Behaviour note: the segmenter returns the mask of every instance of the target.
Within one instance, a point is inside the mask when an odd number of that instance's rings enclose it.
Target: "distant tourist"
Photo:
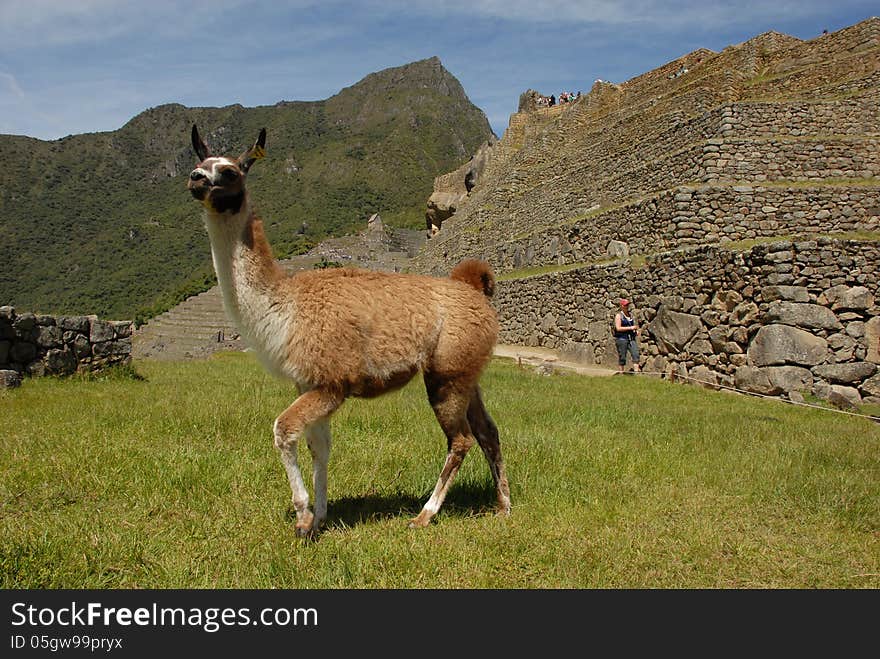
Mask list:
[[[551,94],[551,95],[548,100],[548,105],[552,107],[553,106],[555,106],[556,102],[556,96]]]
[[[614,316],[614,336],[618,354],[618,360],[619,372],[624,372],[627,362],[627,354],[632,358],[633,371],[637,373],[641,371],[639,363],[640,358],[638,344],[638,340],[641,330],[637,323],[629,300],[620,298],[620,311]]]
[[[680,77],[685,74],[690,70],[683,65],[681,65],[679,69],[674,73],[669,75],[667,78],[672,79]]]

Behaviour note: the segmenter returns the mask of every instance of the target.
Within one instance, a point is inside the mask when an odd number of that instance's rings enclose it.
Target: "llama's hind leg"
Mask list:
[[[308,507],[309,498],[297,460],[297,452],[299,439],[307,429],[323,421],[342,403],[342,397],[331,392],[319,389],[314,389],[304,393],[276,419],[274,426],[274,443],[279,450],[292,492],[292,502],[296,512],[296,531],[298,536],[306,536],[315,529],[315,517]],[[321,501],[326,516],[326,461],[325,461],[323,483],[324,491],[323,495],[316,494],[316,501]],[[329,456],[329,441],[326,448]]]
[[[498,431],[481,398],[480,389],[476,387],[471,399],[467,414],[469,424],[486,458],[496,487],[497,507],[497,513],[507,515],[510,511],[510,492],[501,450]]]
[[[438,421],[447,437],[448,450],[445,462],[432,494],[417,517],[411,520],[409,526],[413,528],[427,526],[431,519],[439,510],[450,486],[462,462],[475,440],[467,421],[467,408],[470,397],[470,391],[462,392],[450,384],[441,384],[426,375],[425,380],[430,401]]]

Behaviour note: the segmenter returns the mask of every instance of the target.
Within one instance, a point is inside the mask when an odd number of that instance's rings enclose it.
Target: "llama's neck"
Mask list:
[[[260,219],[255,216],[246,196],[238,213],[217,213],[207,210],[206,224],[211,244],[213,262],[227,312],[246,341],[260,353],[272,348],[266,344],[272,333],[279,329],[274,317],[282,305],[278,284],[283,277],[281,267],[275,262]]]

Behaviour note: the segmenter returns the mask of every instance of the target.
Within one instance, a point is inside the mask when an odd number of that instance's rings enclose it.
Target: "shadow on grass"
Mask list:
[[[369,494],[357,497],[345,497],[328,501],[328,515],[325,528],[338,527],[347,527],[389,519],[407,520],[417,515],[430,496],[430,492],[426,492],[420,497],[405,493],[400,492],[389,495]],[[452,485],[438,515],[454,517],[467,517],[495,512],[495,489],[492,483],[468,483]],[[289,523],[295,524],[295,511],[289,506],[285,517]]]

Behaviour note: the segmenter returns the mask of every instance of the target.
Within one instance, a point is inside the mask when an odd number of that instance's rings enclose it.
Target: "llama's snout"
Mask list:
[[[188,187],[193,197],[199,200],[204,200],[207,196],[211,186],[210,182],[206,175],[198,169],[191,172]]]

